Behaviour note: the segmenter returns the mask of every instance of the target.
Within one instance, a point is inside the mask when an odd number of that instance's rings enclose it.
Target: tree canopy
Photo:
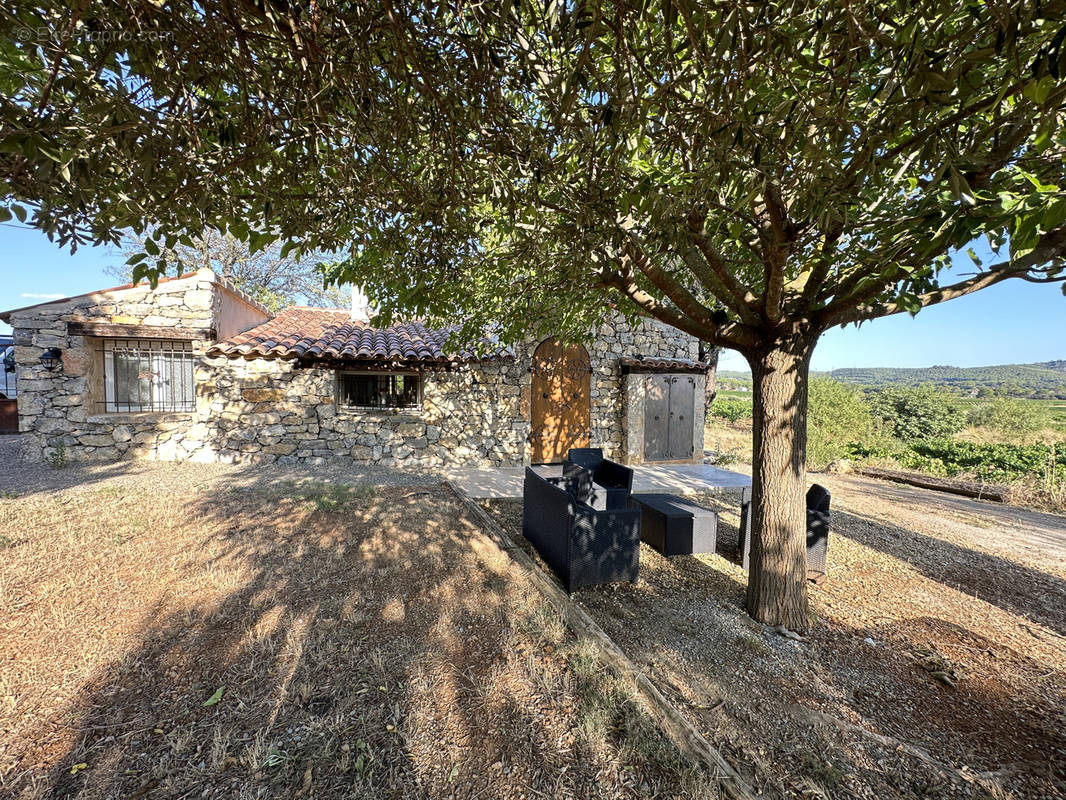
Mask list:
[[[114,240],[124,228],[160,232],[136,271],[154,275],[173,266],[160,254],[211,227],[257,247],[280,241],[283,254],[319,251],[346,253],[329,265],[333,280],[361,284],[384,314],[418,314],[431,320],[463,318],[471,335],[492,324],[504,340],[544,333],[581,336],[612,308],[650,315],[711,343],[742,351],[753,368],[755,453],[750,610],[765,621],[805,628],[803,494],[809,356],[824,329],[942,303],[1011,278],[1042,282],[1066,280],[1066,131],[1066,9],[1063,2],[908,0],[869,2],[563,2],[536,0],[473,4],[433,1],[290,4],[287,0],[79,3],[12,1],[0,9],[0,179],[12,213],[66,244]],[[950,278],[943,268],[962,251],[974,258],[973,274]]]
[[[799,324],[819,328],[922,307],[1017,275],[1032,280],[1059,280],[1066,241],[1062,123],[1066,32],[1060,3],[765,3],[755,4],[526,2],[464,5],[447,3],[165,4],[130,0],[112,3],[5,3],[0,51],[0,175],[8,198],[30,205],[33,223],[66,244],[106,240],[150,222],[172,240],[214,226],[258,246],[278,238],[290,249],[350,251],[335,267],[336,278],[368,280],[385,308],[431,314],[463,310],[479,322],[539,318],[584,325],[571,310],[597,286],[620,292],[645,310],[709,340],[749,351],[770,329]],[[962,281],[942,287],[937,279],[949,253],[985,236],[998,254]],[[145,272],[171,266],[149,258]]]
[[[191,238],[191,244],[176,243],[172,248],[159,249],[156,239],[161,238],[159,232],[149,230],[142,234],[126,233],[118,253],[126,262],[109,266],[105,271],[123,281],[130,281],[136,268],[149,249],[158,249],[157,255],[167,262],[187,268],[207,267],[228,280],[238,289],[273,311],[295,304],[330,307],[346,307],[350,304],[351,296],[339,287],[325,287],[323,277],[315,259],[309,256],[299,259],[291,254],[281,256],[282,244],[276,241],[250,252],[248,244],[230,235],[208,228],[199,236]]]

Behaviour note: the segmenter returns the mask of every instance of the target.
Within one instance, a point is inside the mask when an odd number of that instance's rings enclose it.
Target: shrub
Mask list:
[[[859,390],[849,385],[826,378],[815,378],[810,381],[808,416],[807,463],[813,468],[820,468],[832,461],[848,455],[848,445],[857,442],[865,442],[873,434],[874,424],[870,408]]]
[[[726,397],[715,400],[712,406],[712,416],[725,419],[731,423],[735,423],[743,419],[751,419],[753,415],[752,401],[736,398]]]
[[[849,455],[858,458],[893,458],[904,468],[941,476],[972,475],[987,481],[1005,483],[1028,477],[1040,478],[1050,482],[1066,481],[1066,448],[1054,445],[1038,444],[1023,445],[1015,444],[982,444],[944,439],[915,442],[909,448],[893,452],[881,446],[853,445],[849,448]]]
[[[959,404],[952,395],[927,386],[883,389],[874,395],[871,401],[873,413],[891,428],[892,435],[906,441],[918,441],[936,438],[949,437],[965,428],[966,420]]]
[[[50,448],[46,449],[44,456],[45,463],[53,469],[61,469],[67,465],[68,461],[68,457],[65,444],[62,440],[57,440]]]
[[[974,407],[969,411],[968,420],[970,425],[991,429],[1018,438],[1030,437],[1051,426],[1051,419],[1047,409],[1040,404],[1019,399],[1007,398],[998,398],[991,402]]]

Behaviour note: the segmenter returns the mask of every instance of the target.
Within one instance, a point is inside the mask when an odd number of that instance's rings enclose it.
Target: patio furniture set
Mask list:
[[[600,448],[570,449],[561,476],[545,476],[527,466],[523,486],[523,534],[561,581],[567,592],[590,586],[623,581],[637,582],[639,567],[639,545],[642,540],[666,557],[717,552],[717,513],[681,497],[662,493],[632,493],[633,469],[604,458]],[[808,577],[818,583],[825,578],[829,520],[830,492],[815,484],[807,494],[807,539]],[[741,521],[738,560],[747,570],[750,556],[750,490],[742,489]]]

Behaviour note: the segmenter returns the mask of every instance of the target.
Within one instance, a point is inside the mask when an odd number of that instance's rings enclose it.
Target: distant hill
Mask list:
[[[1066,399],[1066,360],[1054,360],[1042,363],[1001,365],[965,368],[949,366],[934,366],[926,368],[890,368],[886,367],[844,368],[816,374],[869,388],[881,388],[891,386],[935,385],[964,395],[980,393],[1017,397],[1031,397],[1049,399]],[[724,371],[719,373],[719,380],[725,383],[750,386],[751,374],[737,371]]]
[[[869,387],[933,385],[953,390],[961,394],[968,394],[984,390],[998,395],[1066,399],[1066,359],[1039,363],[1002,365],[964,368],[949,366],[934,366],[926,368],[847,368],[837,369],[825,374],[836,380]]]

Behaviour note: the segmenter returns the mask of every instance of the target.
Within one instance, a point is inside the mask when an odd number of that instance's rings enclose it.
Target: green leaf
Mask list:
[[[226,685],[221,685],[203,704],[204,707],[208,707],[216,705],[222,698],[226,689]]]
[[[952,164],[949,168],[949,182],[954,196],[961,202],[967,205],[974,205],[975,202],[971,188],[963,175]]]
[[[1062,225],[1066,220],[1066,198],[1061,198],[1056,200],[1049,202],[1041,220],[1041,227],[1046,231],[1052,230]]]
[[[144,247],[146,254],[153,256],[158,256],[160,253],[160,248],[153,238],[146,238],[144,241]]]
[[[10,210],[18,220],[18,221],[25,224],[27,217],[27,213],[24,207],[16,204],[11,204]]]
[[[1043,152],[1050,146],[1051,140],[1051,126],[1050,122],[1040,128],[1037,132],[1033,140],[1033,148],[1039,152]]]
[[[1023,95],[1039,105],[1043,104],[1056,84],[1055,78],[1046,76],[1031,82],[1023,89]]]
[[[148,257],[148,253],[141,252],[134,255],[127,259],[126,264],[127,265],[131,266],[139,264],[143,261]]]

